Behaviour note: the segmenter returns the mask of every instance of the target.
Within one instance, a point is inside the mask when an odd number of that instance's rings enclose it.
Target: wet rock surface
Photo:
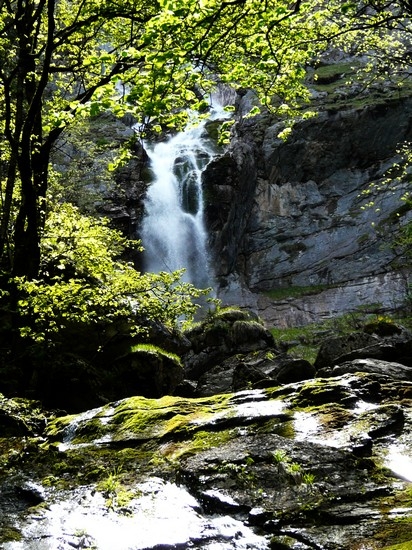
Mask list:
[[[218,548],[373,549],[411,540],[412,504],[411,486],[412,470],[412,383],[377,373],[357,373],[319,378],[278,386],[199,398],[165,397],[159,399],[129,398],[77,415],[49,420],[47,428],[29,438],[3,437],[1,441],[1,547],[5,550],[91,548],[113,550],[153,548]]]
[[[174,396],[128,397],[71,416],[59,411],[43,411],[38,401],[0,397],[0,549],[5,550],[67,550],[79,547],[100,550],[187,549],[296,549],[350,550],[407,549],[412,543],[412,370],[409,360],[411,333],[396,324],[367,324],[361,332],[325,339],[314,364],[288,354],[251,313],[232,309],[219,311],[187,333],[182,351],[184,380],[178,385]],[[376,350],[393,349],[393,361],[378,359]]]

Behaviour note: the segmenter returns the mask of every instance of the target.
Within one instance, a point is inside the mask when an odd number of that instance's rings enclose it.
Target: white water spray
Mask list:
[[[148,190],[145,202],[145,216],[143,221],[141,237],[144,248],[144,269],[148,272],[173,271],[182,268],[186,269],[183,279],[200,288],[210,287],[212,281],[207,244],[207,234],[205,229],[203,211],[203,197],[201,181],[202,173],[209,161],[216,155],[216,151],[204,128],[208,121],[221,118],[226,118],[227,114],[218,106],[213,112],[210,118],[194,126],[190,126],[167,141],[158,143],[151,147],[147,147],[154,179]]]

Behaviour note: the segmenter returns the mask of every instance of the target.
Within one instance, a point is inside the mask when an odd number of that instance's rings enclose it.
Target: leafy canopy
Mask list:
[[[339,48],[353,55],[369,57],[369,73],[389,74],[404,69],[409,60],[410,6],[401,0],[383,2],[301,1],[291,3],[281,0],[65,0],[5,0],[0,3],[0,151],[2,217],[0,225],[0,261],[16,274],[36,277],[39,268],[41,231],[45,221],[44,202],[50,183],[49,168],[52,149],[61,133],[79,116],[95,116],[108,110],[118,117],[130,111],[143,131],[149,125],[156,130],[182,126],[187,120],[187,107],[200,112],[206,108],[208,95],[217,82],[253,89],[263,104],[269,106],[280,114],[292,115],[310,96],[304,82],[307,67],[315,62],[325,49]]]

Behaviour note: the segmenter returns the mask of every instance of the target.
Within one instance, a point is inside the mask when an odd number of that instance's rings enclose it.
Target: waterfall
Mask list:
[[[208,136],[205,126],[209,120],[225,118],[227,115],[222,108],[217,108],[212,111],[211,117],[195,125],[191,125],[181,132],[166,141],[146,146],[154,179],[149,187],[145,201],[145,214],[142,226],[141,237],[144,248],[144,269],[148,272],[172,271],[183,268],[187,269],[182,279],[200,288],[211,286],[212,278],[207,247],[207,233],[205,229],[203,211],[203,198],[201,181],[202,171],[216,154],[216,148]]]

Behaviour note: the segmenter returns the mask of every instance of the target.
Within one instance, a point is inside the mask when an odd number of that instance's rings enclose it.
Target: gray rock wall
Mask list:
[[[359,278],[348,282],[343,285],[299,298],[291,298],[275,302],[263,294],[258,295],[255,306],[262,318],[268,326],[282,328],[293,326],[300,326],[333,318],[350,311],[363,311],[367,313],[396,310],[401,307],[405,300],[408,284],[412,281],[410,273],[397,271],[372,276]]]
[[[373,183],[381,183],[389,167],[398,160],[397,147],[412,137],[412,98],[386,99],[375,105],[345,111],[321,112],[317,117],[298,124],[286,143],[278,139],[279,125],[266,117],[238,122],[230,151],[213,163],[213,170],[205,175],[205,188],[214,191],[207,207],[212,247],[221,297],[228,302],[244,299],[249,292],[256,294],[281,287],[324,285],[342,285],[345,289],[342,306],[355,303],[359,286],[389,284],[387,295],[394,291],[398,302],[399,291],[397,284],[391,286],[392,277],[381,277],[406,263],[390,245],[400,225],[411,218],[411,212],[399,217],[394,214],[401,205],[400,198],[406,189],[400,185],[396,189],[386,186],[369,196],[361,194]],[[371,291],[362,299],[383,302],[379,295]],[[375,202],[373,208],[363,208],[371,199]],[[355,297],[349,298],[351,287]],[[254,299],[248,296],[248,306]],[[330,306],[330,312],[340,308]],[[220,208],[224,201],[224,213]]]

